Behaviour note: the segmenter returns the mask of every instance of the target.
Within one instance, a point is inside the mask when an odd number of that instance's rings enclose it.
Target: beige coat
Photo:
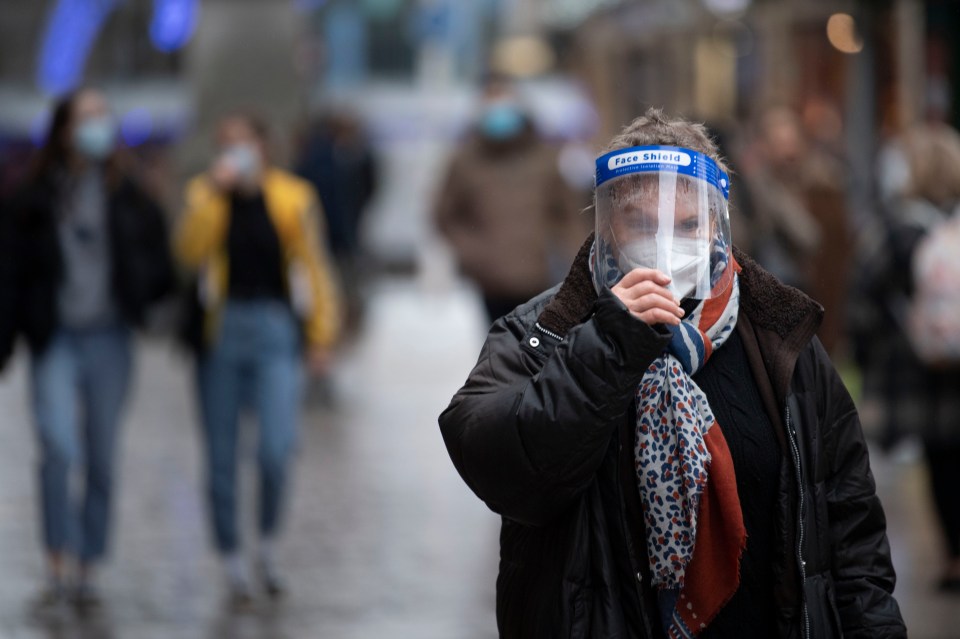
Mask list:
[[[556,151],[530,134],[506,146],[494,146],[476,137],[471,138],[453,155],[435,207],[434,219],[438,229],[451,244],[463,273],[476,282],[484,296],[526,299],[555,284],[551,264],[568,263],[585,235],[586,217],[581,211],[585,203],[569,188],[559,172]]]

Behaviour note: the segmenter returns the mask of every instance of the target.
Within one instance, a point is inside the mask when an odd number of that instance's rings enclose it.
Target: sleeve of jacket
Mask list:
[[[609,290],[602,291],[592,317],[572,330],[542,364],[522,343],[528,331],[513,313],[495,323],[468,380],[439,418],[441,431],[453,463],[469,487],[496,513],[528,525],[546,524],[572,502],[594,477],[616,428],[631,407],[638,383],[649,363],[662,352],[669,335],[636,320]]]
[[[829,466],[827,481],[827,502],[832,553],[832,571],[836,589],[837,605],[845,639],[897,639],[906,637],[906,631],[898,605],[892,594],[896,581],[886,531],[885,515],[876,492],[867,449],[856,408],[843,383],[822,347],[816,342],[816,356],[819,370],[821,406],[829,429],[824,440]]]
[[[443,236],[449,238],[460,202],[458,185],[459,181],[457,163],[457,158],[453,157],[441,181],[435,200],[432,214],[434,225]]]
[[[224,237],[227,230],[227,205],[225,197],[216,190],[205,176],[199,176],[190,181],[186,189],[185,200],[185,209],[176,227],[174,238],[174,248],[175,256],[182,266],[190,270],[195,270],[202,266],[224,242]]]
[[[450,245],[459,259],[463,260],[464,256],[473,254],[476,250],[482,250],[475,238],[476,234],[471,222],[472,212],[467,179],[470,170],[468,160],[461,150],[452,157],[436,196],[432,213],[435,228]]]
[[[304,185],[305,193],[304,199],[306,203],[302,210],[302,232],[295,235],[295,244],[292,248],[292,252],[297,261],[306,267],[306,281],[309,288],[310,305],[305,320],[305,332],[308,345],[318,347],[330,347],[335,342],[341,327],[341,312],[342,306],[333,267],[326,249],[326,230],[321,221],[321,205],[312,187]]]

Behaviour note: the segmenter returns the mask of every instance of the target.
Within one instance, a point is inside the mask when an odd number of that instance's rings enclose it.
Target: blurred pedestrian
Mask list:
[[[103,93],[86,87],[61,99],[54,108],[48,134],[28,181],[12,202],[5,228],[8,259],[0,286],[6,294],[0,314],[8,319],[0,350],[7,358],[14,336],[22,334],[31,348],[31,402],[41,450],[40,489],[44,544],[47,554],[48,583],[38,603],[42,608],[61,607],[70,597],[83,608],[100,604],[93,571],[107,553],[119,424],[130,385],[132,366],[131,328],[144,322],[149,306],[172,289],[173,273],[163,212],[125,168],[117,151],[117,124]],[[74,474],[82,465],[84,481],[79,497],[74,493]]]
[[[764,228],[766,221],[757,219],[758,214],[749,189],[743,175],[739,170],[747,140],[745,133],[737,125],[707,123],[708,130],[712,133],[720,155],[731,165],[729,210],[732,236],[737,238],[737,246],[748,254],[756,255],[758,250],[762,251],[765,243],[769,241],[768,230]],[[748,166],[751,159],[756,163],[756,158],[747,158],[746,162]]]
[[[309,181],[317,191],[325,214],[330,248],[344,286],[347,327],[358,326],[362,318],[360,234],[362,220],[377,187],[377,168],[373,150],[358,119],[344,110],[331,110],[317,119],[304,140],[296,164],[296,173]]]
[[[949,219],[957,219],[960,196],[960,134],[943,123],[915,126],[885,148],[880,165],[879,179],[884,195],[877,243],[859,256],[856,283],[856,351],[863,374],[863,401],[879,418],[880,443],[886,451],[892,449],[906,434],[921,436],[930,472],[930,484],[935,507],[944,535],[948,560],[939,582],[940,589],[960,593],[960,387],[960,362],[953,360],[926,362],[915,347],[916,340],[932,336],[915,334],[908,320],[920,310],[919,288],[935,282],[924,282],[916,270],[918,248]],[[954,255],[960,255],[960,247],[956,247]]]
[[[242,556],[237,511],[238,418],[243,407],[255,410],[259,423],[260,506],[258,568],[268,595],[279,596],[284,590],[275,559],[275,546],[297,435],[302,386],[300,366],[305,355],[312,371],[323,372],[329,367],[332,347],[340,325],[338,298],[323,245],[324,235],[319,223],[320,208],[313,188],[306,182],[269,164],[266,125],[255,116],[240,114],[224,117],[217,129],[218,152],[209,170],[191,181],[186,190],[186,209],[176,233],[175,249],[183,266],[198,274],[203,342],[198,360],[198,388],[207,456],[209,497],[215,543],[223,559],[232,604],[243,607],[251,603],[252,590],[246,562]]]
[[[848,278],[850,269],[850,234],[846,201],[847,169],[825,146],[807,137],[795,112],[782,106],[765,110],[759,120],[755,156],[743,168],[753,204],[755,233],[754,241],[758,261],[787,283],[799,288],[822,303],[826,312],[818,335],[829,354],[836,356],[844,345]],[[813,121],[830,131],[825,118]]]
[[[556,255],[573,255],[576,245],[570,242],[571,229],[576,228],[580,200],[564,181],[559,168],[557,152],[540,138],[514,87],[505,77],[496,75],[486,79],[481,102],[479,121],[451,160],[435,206],[434,217],[438,229],[450,243],[463,273],[478,285],[489,318],[492,322],[552,283],[551,262]]]
[[[585,242],[564,283],[532,299],[494,324],[476,366],[439,421],[452,460],[465,481],[502,519],[497,616],[501,637],[792,637],[901,638],[907,636],[893,592],[894,578],[882,512],[854,404],[815,335],[823,308],[797,290],[785,286],[730,244],[726,171],[704,127],[649,110],[614,138],[596,164],[595,233]]]

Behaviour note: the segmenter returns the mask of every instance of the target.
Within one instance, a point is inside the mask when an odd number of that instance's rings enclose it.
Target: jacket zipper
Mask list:
[[[535,324],[536,331],[537,330],[543,334],[548,336],[560,342],[564,341],[564,337],[557,334],[542,327],[538,321]]]
[[[628,558],[631,563],[631,568],[636,570],[634,586],[640,608],[640,615],[644,625],[643,629],[646,635],[650,635],[650,629],[649,622],[644,607],[644,598],[642,572],[639,568],[638,563],[631,549],[628,524],[624,515],[625,508],[623,490],[620,480],[622,448],[622,444],[618,443],[618,449],[615,467],[615,474],[620,511],[619,521],[621,528],[621,533],[624,537],[624,544],[628,553]]]
[[[790,442],[798,484],[799,504],[799,515],[798,520],[799,526],[797,554],[801,576],[801,594],[803,610],[804,633],[805,639],[810,639],[810,621],[804,586],[806,579],[805,562],[803,554],[805,539],[804,509],[805,503],[805,494],[799,449],[797,441],[798,436],[791,422],[790,407],[785,406],[785,423]]]

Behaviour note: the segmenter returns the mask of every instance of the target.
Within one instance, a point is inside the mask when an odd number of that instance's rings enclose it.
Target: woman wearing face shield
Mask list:
[[[815,336],[823,308],[797,290],[784,286],[731,244],[727,206],[728,175],[704,127],[651,110],[622,130],[597,160],[595,233],[586,240],[565,281],[495,322],[475,368],[438,421],[451,457],[464,480],[502,518],[500,573],[497,585],[497,619],[501,637],[767,638],[772,637],[906,637],[893,591],[894,580],[881,505],[877,498],[855,406]]]
[[[132,361],[131,328],[143,323],[149,306],[172,289],[173,275],[164,216],[156,203],[127,172],[117,153],[117,124],[102,92],[84,88],[61,99],[54,108],[49,131],[27,184],[12,202],[4,229],[6,268],[1,286],[11,307],[1,310],[11,321],[5,323],[0,351],[8,356],[15,336],[22,333],[30,347],[31,402],[41,451],[39,472],[43,538],[47,555],[48,583],[37,603],[41,609],[59,608],[71,601],[82,607],[96,606],[100,601],[94,580],[94,569],[107,552],[119,423],[130,384]],[[82,470],[82,490],[76,495],[74,476]]]
[[[237,503],[238,416],[243,408],[254,408],[259,422],[260,510],[258,568],[267,594],[274,598],[284,592],[274,555],[291,460],[296,445],[301,388],[301,365],[304,357],[313,371],[322,372],[329,366],[331,350],[339,328],[339,305],[319,225],[319,204],[313,188],[307,182],[269,165],[266,150],[266,127],[255,117],[234,114],[221,120],[217,134],[218,153],[208,171],[188,184],[185,211],[176,233],[175,248],[181,264],[199,277],[198,300],[203,310],[198,372],[199,399],[208,466],[208,491],[215,543],[223,559],[232,605],[243,607],[251,603],[252,591],[240,542]]]

